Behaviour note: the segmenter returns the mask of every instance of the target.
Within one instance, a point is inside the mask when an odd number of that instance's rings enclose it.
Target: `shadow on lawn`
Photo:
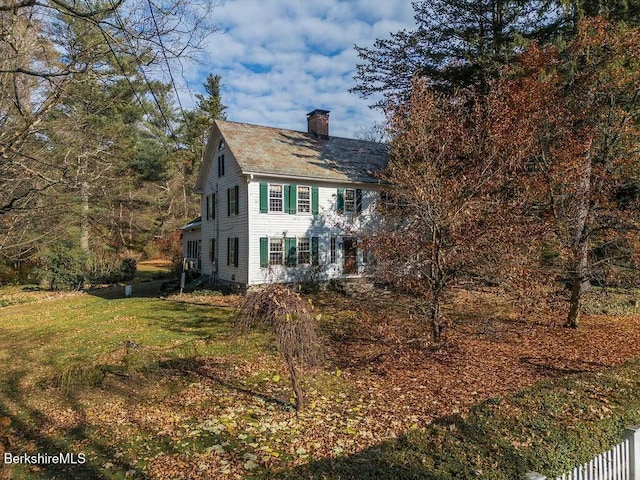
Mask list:
[[[227,373],[231,371],[231,364],[212,361],[211,359],[197,358],[188,358],[186,359],[174,359],[159,363],[159,367],[165,371],[177,373],[181,375],[191,375],[213,381],[213,382],[226,389],[233,390],[246,396],[253,397],[261,400],[268,404],[275,405],[289,410],[294,408],[293,404],[251,389],[244,385],[236,378],[233,377]]]
[[[20,384],[25,372],[13,372],[5,377],[0,395],[0,417],[8,417],[12,422],[7,428],[3,446],[6,452],[15,455],[48,455],[52,456],[74,454],[75,464],[45,463],[25,464],[21,466],[0,462],[0,477],[6,473],[12,478],[25,478],[79,480],[112,478],[112,475],[124,477],[128,471],[136,470],[136,478],[148,478],[143,475],[122,457],[118,458],[116,451],[92,436],[84,422],[56,435],[52,433],[43,434],[41,427],[49,422],[46,413],[33,408],[22,396]],[[71,401],[70,407],[84,418],[84,410],[75,402]],[[103,466],[107,461],[112,465],[108,476],[103,474]],[[84,454],[86,459],[83,464],[78,454]],[[73,447],[81,443],[85,448]],[[18,415],[11,415],[12,411],[18,411]]]
[[[367,480],[407,480],[411,479],[430,480],[440,480],[484,478],[523,478],[525,473],[532,468],[532,461],[512,444],[505,442],[500,433],[487,428],[487,420],[482,414],[465,419],[458,415],[437,418],[423,430],[408,431],[393,439],[387,440],[354,454],[337,458],[330,457],[313,460],[306,464],[278,473],[278,479]]]

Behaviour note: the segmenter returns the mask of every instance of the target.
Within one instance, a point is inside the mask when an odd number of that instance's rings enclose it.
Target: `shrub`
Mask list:
[[[137,263],[135,258],[126,258],[121,261],[120,269],[121,279],[124,281],[128,281],[132,280],[135,276],[137,269]]]
[[[87,277],[87,254],[81,250],[70,242],[64,241],[50,247],[40,255],[37,268],[33,272],[35,278],[39,283],[44,283],[52,290],[81,290]]]

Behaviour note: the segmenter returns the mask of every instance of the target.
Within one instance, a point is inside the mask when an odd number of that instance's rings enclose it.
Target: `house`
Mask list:
[[[201,227],[201,215],[181,227],[182,233],[182,246],[183,268],[186,270],[191,270],[200,271],[202,267],[201,246],[202,242]]]
[[[201,219],[183,227],[185,254],[199,263],[201,273],[210,277],[212,283],[251,285],[272,282],[293,282],[357,277],[363,274],[368,260],[367,255],[359,246],[357,231],[372,219],[374,203],[379,187],[378,173],[387,163],[387,146],[374,142],[329,136],[329,111],[315,110],[307,115],[307,132],[217,120],[211,129],[196,186],[196,192],[201,194]]]

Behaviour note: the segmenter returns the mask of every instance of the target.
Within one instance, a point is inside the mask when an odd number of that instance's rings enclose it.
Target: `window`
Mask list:
[[[209,259],[211,263],[214,263],[216,259],[216,240],[214,239],[210,239],[209,242]]]
[[[311,264],[311,246],[309,238],[299,238],[297,244],[297,264]]]
[[[269,212],[283,212],[283,185],[269,184]]]
[[[199,257],[198,250],[199,250],[198,245],[198,240],[189,240],[191,241],[187,241],[187,258],[192,259],[198,258]]]
[[[311,210],[311,188],[307,186],[297,186],[297,211],[303,213],[309,213]]]
[[[345,189],[345,195],[344,208],[345,212],[350,213],[356,212],[355,211],[355,207],[356,201],[355,190],[353,189]]]
[[[284,243],[282,238],[269,238],[269,265],[279,265],[283,264],[284,255],[283,252],[283,245]]]
[[[220,151],[224,149],[225,148],[225,144],[224,139],[219,140],[218,151]]]
[[[227,216],[234,215],[238,215],[239,209],[238,205],[239,203],[239,186],[235,185],[237,186],[227,189]]]
[[[337,192],[337,209],[339,213],[343,213],[360,214],[362,210],[362,189],[345,189],[339,188]]]
[[[335,237],[331,237],[330,242],[330,263],[333,264],[337,263],[337,249],[336,251],[337,238]]]
[[[219,155],[217,160],[218,162],[218,177],[224,176],[225,170],[225,158],[224,154],[220,155]]]
[[[238,250],[239,238],[237,237],[234,238],[230,237],[228,238],[227,253],[227,265],[231,265],[238,266]]]
[[[216,216],[215,209],[216,195],[215,193],[208,196],[206,198],[206,216],[207,220],[211,220],[215,219],[215,214]]]

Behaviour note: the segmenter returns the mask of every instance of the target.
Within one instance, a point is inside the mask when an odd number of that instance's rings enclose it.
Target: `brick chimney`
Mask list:
[[[329,138],[329,111],[320,109],[316,109],[311,112],[307,114],[308,129],[308,133],[320,138],[327,139]]]

